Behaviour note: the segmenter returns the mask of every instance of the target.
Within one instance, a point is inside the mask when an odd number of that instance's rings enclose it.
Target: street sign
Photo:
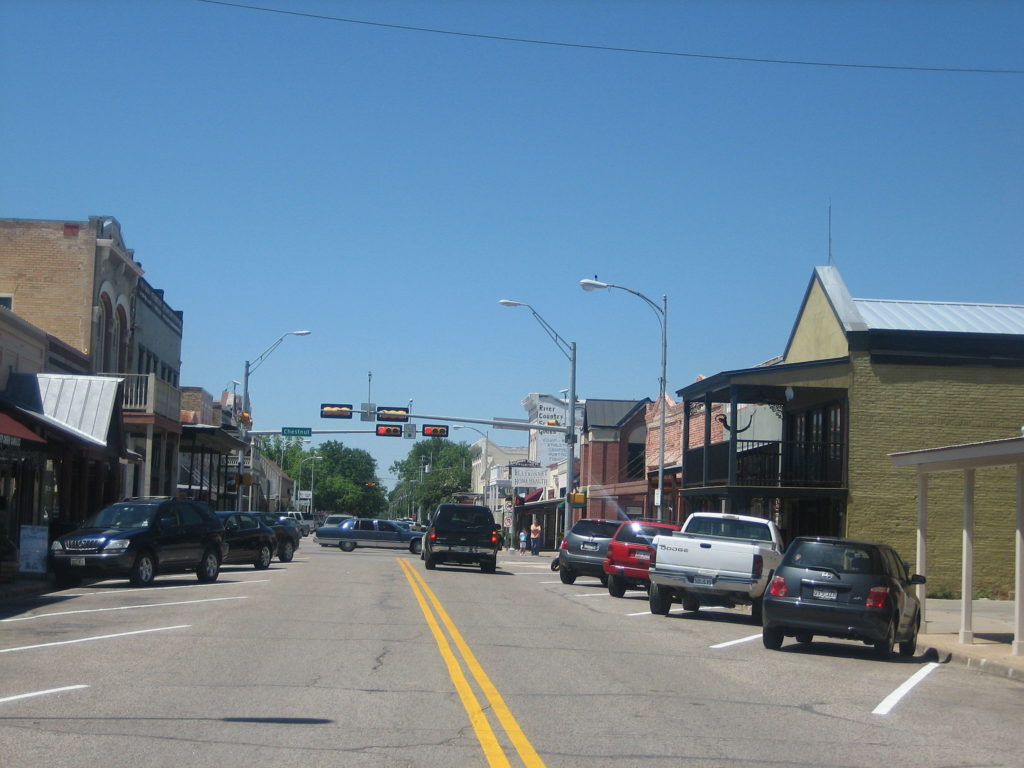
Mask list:
[[[298,500],[303,501],[308,501],[312,499],[312,491],[304,490],[300,490],[297,494]]]
[[[303,427],[281,427],[281,435],[291,437],[311,437],[312,433],[311,428]]]

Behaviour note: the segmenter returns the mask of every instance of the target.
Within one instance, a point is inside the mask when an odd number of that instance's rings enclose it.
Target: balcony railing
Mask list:
[[[123,410],[127,412],[139,412],[158,415],[177,421],[180,419],[181,391],[153,374],[110,374],[124,379],[124,395],[122,405]]]
[[[846,445],[838,442],[784,441],[762,441],[738,440],[736,446],[736,486],[788,487],[843,487]],[[703,475],[704,446],[687,450],[685,454],[683,479],[685,487],[724,486],[729,484],[729,462],[730,442],[721,442],[708,445],[708,475],[705,482]]]

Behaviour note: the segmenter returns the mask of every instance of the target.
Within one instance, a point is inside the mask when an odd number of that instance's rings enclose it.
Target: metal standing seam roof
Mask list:
[[[14,373],[9,378],[7,394],[18,406],[57,428],[68,431],[98,446],[107,447],[113,417],[118,401],[121,379],[113,377],[48,374],[22,374]]]
[[[1024,335],[1024,305],[984,304],[949,302],[904,301],[866,299],[853,299],[853,304],[870,330],[885,330]]]
[[[585,417],[588,427],[617,427],[625,417],[631,413],[641,403],[649,402],[649,400],[608,400],[588,398],[585,403]]]

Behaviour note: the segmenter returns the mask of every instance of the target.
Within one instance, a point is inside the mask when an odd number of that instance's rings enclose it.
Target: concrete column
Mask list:
[[[928,489],[928,474],[919,470],[918,475],[918,498],[915,573],[927,576],[927,541],[928,507],[927,501]],[[921,631],[927,633],[928,629],[926,602],[927,584],[916,585],[916,594],[920,602],[922,622]]]
[[[959,635],[959,641],[964,644],[973,644],[972,616],[973,570],[973,541],[975,469],[964,469],[964,499],[962,549],[962,596],[961,627]]]
[[[1011,648],[1011,654],[1015,656],[1024,655],[1024,463],[1017,463],[1016,468],[1016,516],[1015,539],[1015,612],[1014,637]]]

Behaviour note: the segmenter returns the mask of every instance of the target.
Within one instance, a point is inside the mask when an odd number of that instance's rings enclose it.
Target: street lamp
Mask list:
[[[453,429],[457,430],[462,429],[471,429],[485,438],[481,459],[482,465],[482,486],[485,503],[490,508],[490,501],[488,491],[489,484],[488,479],[489,470],[488,466],[489,430],[486,433],[474,427],[466,425],[454,425]]]
[[[301,508],[301,500],[299,497],[301,493],[301,478],[302,466],[305,462],[313,460],[322,460],[323,457],[315,454],[300,460],[297,476],[297,485],[296,498]],[[311,476],[310,491],[311,495],[310,500],[310,511],[312,514],[313,506],[312,502],[313,480],[313,476],[315,465],[312,465],[311,470]]]
[[[288,335],[305,336],[312,334],[309,330],[286,332],[256,358],[252,361],[246,360],[244,368],[242,402],[242,411],[244,415],[239,422],[240,433],[244,444],[240,452],[238,470],[238,481],[236,485],[237,496],[236,501],[236,511],[242,511],[242,495],[240,482],[249,446],[249,438],[245,421],[251,421],[248,392],[249,374],[262,364],[267,358],[283,341]]]
[[[572,526],[572,516],[570,500],[570,495],[574,488],[575,474],[575,447],[576,435],[575,431],[576,411],[576,342],[566,342],[544,319],[530,304],[505,299],[501,299],[498,304],[508,307],[525,307],[529,309],[533,316],[544,329],[568,359],[570,364],[570,376],[568,398],[568,422],[565,440],[569,448],[568,454],[566,495],[564,501],[564,513],[563,534],[567,534]]]
[[[612,288],[616,288],[630,293],[640,298],[650,306],[658,318],[661,334],[661,370],[659,382],[659,452],[657,490],[655,500],[656,516],[658,520],[664,520],[663,505],[665,455],[666,386],[667,319],[667,295],[662,295],[662,303],[660,307],[653,301],[642,293],[627,287],[615,284],[599,281],[595,279],[582,279],[579,284],[584,291],[591,291]]]

